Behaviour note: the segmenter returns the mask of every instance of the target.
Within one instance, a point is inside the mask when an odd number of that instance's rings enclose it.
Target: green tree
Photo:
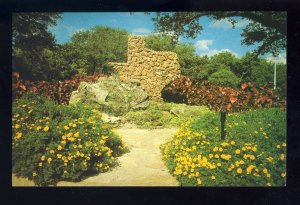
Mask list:
[[[223,51],[223,52],[218,53],[210,57],[210,63],[212,66],[219,67],[220,65],[224,65],[230,69],[231,71],[235,71],[238,63],[239,59],[232,54],[232,53],[227,51]]]
[[[54,49],[56,45],[54,37],[52,33],[48,31],[48,27],[56,25],[57,20],[62,16],[58,13],[40,13],[37,12],[33,13],[14,13],[12,17],[12,48],[13,46],[12,61],[13,71],[17,71],[21,74],[22,78],[31,80],[48,79],[49,60],[46,49],[50,50]]]
[[[127,46],[128,32],[125,30],[101,26],[97,26],[93,28],[85,31],[76,32],[71,38],[70,46],[77,50],[80,58],[84,60],[87,64],[82,67],[85,73],[91,75],[97,72],[102,73],[106,71],[103,69],[109,69],[108,62],[127,62]]]
[[[235,88],[239,86],[240,82],[240,80],[234,73],[227,69],[222,68],[215,72],[208,77],[208,81],[212,83],[217,85],[224,86],[235,87]]]
[[[286,30],[287,32],[286,20],[287,12],[278,12],[274,11],[270,12],[258,12],[240,11],[218,12],[212,12],[206,11],[204,12],[158,12],[156,16],[153,18],[156,30],[160,32],[174,32],[173,39],[175,42],[179,36],[191,37],[194,38],[201,32],[203,28],[199,21],[201,17],[207,16],[214,20],[219,20],[227,18],[232,24],[234,29],[235,24],[237,21],[235,17],[241,17],[241,19],[247,19],[251,21],[243,30],[241,36],[243,37],[242,44],[251,45],[261,43],[255,51],[256,56],[267,53],[271,53],[276,56],[279,52],[279,51],[286,48]]]

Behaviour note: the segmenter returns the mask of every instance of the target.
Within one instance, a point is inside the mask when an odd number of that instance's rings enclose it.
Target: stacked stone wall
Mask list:
[[[145,41],[144,37],[140,36],[134,36],[130,35],[128,38],[128,59],[127,63],[115,63],[111,62],[109,63],[117,73],[119,73],[121,80],[126,81],[138,80],[140,82],[141,86],[151,97],[152,101],[162,101],[161,90],[169,83],[175,79],[180,76],[180,66],[178,62],[178,58],[176,53],[172,52],[158,51],[154,51],[145,47]]]

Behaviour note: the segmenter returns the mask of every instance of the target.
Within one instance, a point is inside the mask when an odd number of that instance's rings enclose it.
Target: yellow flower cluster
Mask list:
[[[266,184],[271,184],[271,174],[266,167],[269,161],[274,163],[274,158],[266,155],[267,153],[263,152],[258,144],[254,143],[237,143],[233,140],[222,141],[218,143],[210,141],[203,132],[195,132],[189,129],[189,125],[183,125],[168,143],[162,145],[163,158],[167,163],[171,163],[173,168],[172,173],[180,179],[182,177],[186,177],[190,180],[193,180],[196,185],[205,185],[214,181],[218,186],[218,173],[227,173],[233,176],[252,177],[260,180]],[[286,155],[280,154],[277,160],[284,160]],[[285,171],[279,174],[282,178],[286,176]],[[279,148],[286,147],[286,143],[282,143]],[[214,143],[214,146],[209,145]]]

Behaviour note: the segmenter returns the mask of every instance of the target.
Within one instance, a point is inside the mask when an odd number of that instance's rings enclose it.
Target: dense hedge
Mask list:
[[[19,73],[13,71],[13,80],[12,89],[13,99],[20,98],[25,92],[38,93],[47,97],[61,104],[68,105],[71,94],[73,91],[77,90],[80,82],[95,82],[101,77],[108,77],[107,75],[97,74],[90,76],[85,76],[77,75],[70,80],[58,81],[46,82],[48,81],[40,81],[34,82],[20,79]]]
[[[12,161],[13,165],[12,170],[18,176],[26,177],[32,180],[38,185],[45,186],[56,183],[61,180],[76,181],[83,179],[86,175],[92,172],[98,173],[107,171],[116,164],[116,157],[121,155],[125,151],[125,147],[120,138],[112,132],[109,125],[103,123],[101,119],[101,113],[86,106],[80,104],[67,106],[57,104],[49,100],[45,97],[30,93],[25,93],[21,98],[13,102],[12,123],[13,132],[12,141]]]

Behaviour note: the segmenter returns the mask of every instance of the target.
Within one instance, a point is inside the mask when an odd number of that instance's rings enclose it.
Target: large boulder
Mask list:
[[[113,115],[118,116],[122,115],[131,110],[135,110],[146,109],[150,104],[148,95],[136,82],[127,84],[123,82],[116,76],[112,76],[108,78],[101,78],[95,83],[81,82],[79,86],[77,91],[72,92],[71,97],[69,103],[71,104],[80,102],[81,103],[86,103],[95,107],[102,111]]]

